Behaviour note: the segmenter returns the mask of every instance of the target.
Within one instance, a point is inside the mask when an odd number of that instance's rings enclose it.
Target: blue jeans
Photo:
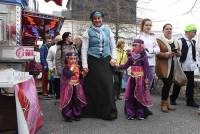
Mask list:
[[[153,78],[151,82],[151,90],[157,90],[155,89],[156,87],[156,83],[155,76],[156,78],[155,70],[155,66],[150,66],[150,71],[153,77]]]

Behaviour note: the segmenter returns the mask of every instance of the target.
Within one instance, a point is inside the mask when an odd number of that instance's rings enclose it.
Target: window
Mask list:
[[[3,24],[3,20],[0,20],[0,41],[3,41],[4,39],[4,35],[3,37],[4,33]]]
[[[17,22],[16,21],[16,15],[17,17],[16,12],[17,6],[13,5],[5,4],[1,4],[0,2],[0,10],[1,8],[0,13],[0,45],[7,46],[16,46],[17,44],[17,36],[16,38],[17,33],[15,32],[17,32],[16,27]],[[21,23],[20,21],[19,23]],[[19,29],[18,31],[20,31]]]

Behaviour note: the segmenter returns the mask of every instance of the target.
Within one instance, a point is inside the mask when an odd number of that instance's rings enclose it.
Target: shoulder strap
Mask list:
[[[161,39],[157,38],[156,41],[158,42],[162,42],[160,43],[165,44]]]

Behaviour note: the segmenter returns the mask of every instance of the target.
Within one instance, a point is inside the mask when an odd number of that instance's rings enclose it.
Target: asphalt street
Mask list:
[[[113,121],[107,121],[99,119],[89,118],[83,118],[79,121],[74,121],[70,123],[64,121],[62,117],[59,108],[59,104],[55,105],[55,99],[40,99],[42,110],[44,115],[43,118],[43,125],[36,134],[200,134],[200,115],[197,114],[197,108],[187,107],[183,98],[178,100],[177,101],[178,105],[176,106],[177,110],[176,111],[172,111],[168,113],[164,113],[160,111],[160,95],[154,95],[153,100],[154,104],[151,109],[153,111],[153,115],[144,120],[127,120],[124,115],[123,110],[124,102],[121,100],[117,101],[118,114],[118,118]],[[198,99],[197,102],[200,102]]]

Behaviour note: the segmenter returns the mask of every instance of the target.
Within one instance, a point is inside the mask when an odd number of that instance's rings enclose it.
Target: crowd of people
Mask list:
[[[192,24],[185,27],[185,36],[177,40],[172,35],[173,26],[169,23],[165,24],[162,29],[163,33],[158,39],[151,31],[152,23],[151,19],[142,19],[140,33],[132,42],[132,49],[128,51],[124,50],[125,45],[125,41],[120,38],[116,44],[114,35],[109,27],[104,25],[103,22],[104,14],[100,11],[95,11],[91,13],[90,18],[92,24],[85,32],[82,37],[78,36],[73,40],[72,34],[70,32],[66,32],[62,35],[55,36],[54,45],[50,46],[52,39],[47,36],[40,50],[40,59],[43,67],[42,76],[42,92],[44,96],[48,96],[48,84],[50,85],[57,99],[60,99],[61,112],[65,120],[69,122],[74,120],[79,121],[81,117],[87,117],[100,118],[106,120],[113,120],[117,118],[117,109],[115,101],[122,99],[120,95],[121,91],[125,91],[124,100],[124,112],[128,120],[139,119],[137,120],[142,120],[153,114],[151,110],[152,102],[151,92],[156,91],[156,77],[162,80],[163,84],[161,91],[161,111],[166,113],[176,109],[170,105],[177,105],[176,100],[179,94],[181,86],[186,85],[186,106],[196,107],[200,106],[194,101],[194,71],[196,67],[196,42],[193,38],[195,37],[197,30],[197,26]],[[186,80],[182,82],[174,79],[177,71],[182,72],[181,75],[185,76]],[[170,89],[173,84],[173,90],[171,96],[169,97]],[[124,82],[126,86],[122,86]],[[168,102],[168,97],[170,101],[170,103]]]

